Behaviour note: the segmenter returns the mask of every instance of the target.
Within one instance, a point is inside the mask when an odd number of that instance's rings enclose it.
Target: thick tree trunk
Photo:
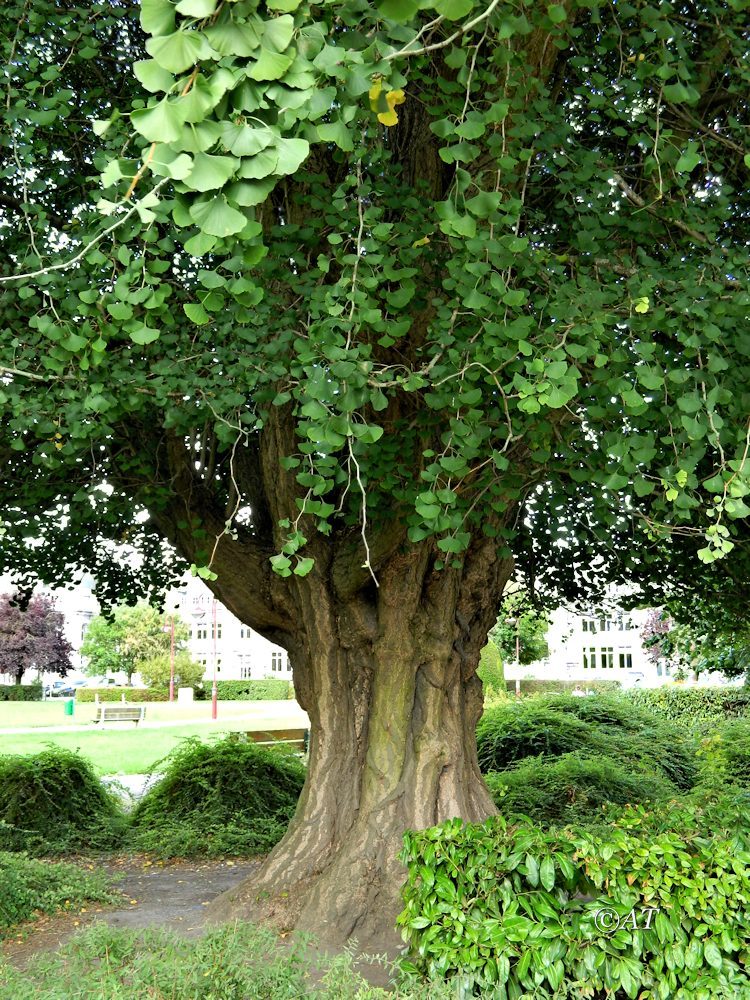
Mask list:
[[[417,548],[391,560],[369,597],[344,602],[308,578],[298,592],[306,633],[292,653],[297,697],[312,719],[308,778],[290,829],[256,875],[217,901],[212,908],[214,918],[244,917],[269,920],[281,928],[309,930],[324,944],[336,946],[353,937],[365,949],[393,948],[401,941],[394,929],[405,870],[397,858],[404,830],[424,828],[454,817],[480,821],[496,811],[478,769],[474,731],[482,709],[481,683],[476,675],[479,653],[497,611],[494,596],[510,574],[511,565],[498,563],[488,545],[483,559],[475,560],[473,572],[433,571],[431,557]]]

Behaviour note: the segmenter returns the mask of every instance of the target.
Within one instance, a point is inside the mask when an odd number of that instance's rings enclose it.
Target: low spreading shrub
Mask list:
[[[0,939],[7,935],[14,927],[38,914],[47,914],[62,910],[76,908],[87,902],[115,902],[120,896],[109,888],[107,876],[100,872],[84,871],[76,865],[35,860],[24,854],[0,852]]]
[[[480,767],[483,771],[503,771],[523,759],[541,754],[552,758],[580,750],[590,755],[607,756],[639,770],[645,769],[664,776],[681,790],[690,790],[698,779],[698,771],[693,740],[677,727],[637,709],[631,718],[626,702],[621,709],[616,698],[597,696],[582,698],[549,697],[511,701],[504,705],[495,705],[486,710],[477,727],[477,742]]]
[[[239,700],[289,700],[294,698],[292,681],[276,678],[232,681],[217,681],[217,699],[234,701]],[[196,691],[196,700],[206,700],[211,698],[211,684],[204,682],[203,686],[197,686]]]
[[[607,756],[590,756],[578,751],[552,759],[542,757],[528,758],[512,769],[486,775],[486,781],[496,805],[504,816],[522,815],[541,823],[559,823],[582,822],[601,814],[602,807],[611,803],[622,805],[662,800],[675,794],[675,787],[662,776],[623,764]]]
[[[670,720],[687,727],[704,727],[733,718],[750,717],[750,687],[719,687],[711,688],[693,687],[689,688],[667,685],[652,689],[633,689],[627,692],[626,697],[632,704],[645,709],[662,718]]]
[[[750,800],[727,795],[664,803],[656,808],[637,806],[609,811],[606,823],[594,828],[575,826],[545,830],[529,823],[512,824],[500,816],[476,826],[455,819],[433,829],[405,835],[402,858],[409,871],[403,894],[405,907],[398,920],[416,968],[436,978],[447,977],[467,996],[551,997],[564,986],[591,991],[580,995],[658,1000],[717,1000],[750,996]]]
[[[101,688],[79,688],[76,693],[76,700],[81,703],[91,703],[97,700],[108,703],[121,702],[124,695],[126,703],[159,702],[165,702],[169,700],[169,690],[143,688],[117,687],[112,686]]]
[[[289,749],[261,747],[250,741],[230,736],[216,742],[204,743],[194,738],[186,740],[166,759],[155,764],[153,769],[164,776],[149,789],[133,811],[130,841],[136,849],[154,852],[164,857],[193,855],[258,854],[270,850],[282,837],[294,812],[305,777],[305,770],[299,759]]]
[[[5,701],[37,701],[42,700],[43,694],[43,687],[41,682],[24,685],[6,684],[0,685],[0,702]]]
[[[53,854],[74,850],[107,848],[115,846],[121,840],[126,820],[116,796],[104,787],[89,761],[76,753],[55,746],[40,753],[27,756],[0,756],[0,842],[6,850]]]

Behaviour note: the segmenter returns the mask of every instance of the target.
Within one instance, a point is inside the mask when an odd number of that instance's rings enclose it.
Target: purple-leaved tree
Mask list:
[[[33,595],[25,610],[16,594],[2,594],[0,598],[0,674],[12,676],[19,685],[25,671],[31,669],[65,675],[72,667],[70,656],[72,648],[63,631],[64,619],[62,614],[56,610],[52,599],[42,594]]]

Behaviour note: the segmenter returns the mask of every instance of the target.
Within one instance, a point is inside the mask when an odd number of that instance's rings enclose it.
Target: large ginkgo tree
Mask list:
[[[675,545],[684,567],[710,578],[718,557],[735,557],[748,489],[750,350],[748,271],[750,70],[747,0],[507,2],[503,0],[343,0],[141,0],[10,0],[3,6],[0,200],[2,559],[21,585],[67,579],[82,565],[95,574],[104,601],[153,596],[188,563],[239,618],[289,651],[297,696],[313,724],[307,784],[287,835],[253,878],[216,911],[265,916],[333,939],[380,943],[393,933],[402,869],[397,859],[402,831],[456,816],[479,821],[495,810],[477,767],[474,728],[483,706],[477,663],[516,560],[528,577],[572,595],[613,579],[658,579]]]

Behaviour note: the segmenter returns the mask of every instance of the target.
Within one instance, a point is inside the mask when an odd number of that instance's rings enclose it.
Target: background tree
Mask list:
[[[530,603],[528,594],[524,592],[512,592],[503,602],[500,616],[489,634],[497,646],[504,662],[509,663],[518,661],[521,665],[526,665],[549,656],[549,648],[545,637],[550,624],[546,612],[535,607]]]
[[[744,676],[747,684],[750,673],[750,621],[747,616],[728,615],[716,607],[716,601],[710,598],[693,599],[689,604],[690,617],[686,618],[686,609],[677,602],[671,602],[670,607],[651,612],[641,632],[647,657],[656,664],[663,663],[672,670],[695,675],[717,671],[732,679]],[[678,617],[670,617],[673,608]]]
[[[506,688],[504,674],[504,666],[500,651],[494,640],[490,638],[480,655],[480,661],[477,673],[482,683],[485,697],[506,696]]]
[[[138,669],[142,679],[150,688],[168,688],[170,679],[171,667],[171,658],[169,652],[150,657],[138,663]],[[180,650],[175,654],[174,671],[177,684],[182,687],[194,687],[202,680],[205,672],[205,666],[191,658],[190,654],[184,650]]]
[[[25,671],[36,670],[40,673],[53,673],[64,677],[72,667],[71,658],[72,648],[64,634],[64,616],[56,610],[53,600],[45,594],[34,594],[25,606],[19,594],[0,594],[0,673],[13,677],[16,684],[20,684]]]
[[[171,616],[145,603],[139,603],[134,606],[123,605],[115,608],[111,617],[97,616],[90,622],[80,651],[85,660],[85,672],[91,676],[106,675],[110,673],[126,672],[129,684],[133,674],[141,669],[141,664],[161,655],[169,653],[171,641]],[[188,628],[176,616],[175,621],[175,641],[177,649],[188,639]]]
[[[664,546],[675,530],[686,543],[670,551],[695,567],[741,547],[748,481],[747,126],[750,83],[745,2],[708,0],[699,6],[583,0],[528,5],[460,0],[358,2],[143,0],[138,26],[132,5],[18,0],[4,7],[2,225],[2,459],[3,562],[26,588],[38,577],[64,579],[81,563],[96,575],[104,602],[154,594],[188,563],[239,618],[290,652],[297,698],[311,716],[309,777],[289,832],[255,877],[225,905],[231,914],[263,914],[336,940],[354,934],[363,945],[379,945],[392,929],[403,870],[396,858],[402,831],[456,816],[479,821],[495,810],[477,767],[474,727],[482,709],[476,665],[515,567],[534,589],[584,596],[614,578],[665,579]],[[92,170],[102,170],[98,215],[90,195]],[[116,544],[125,539],[138,558],[122,559]]]

